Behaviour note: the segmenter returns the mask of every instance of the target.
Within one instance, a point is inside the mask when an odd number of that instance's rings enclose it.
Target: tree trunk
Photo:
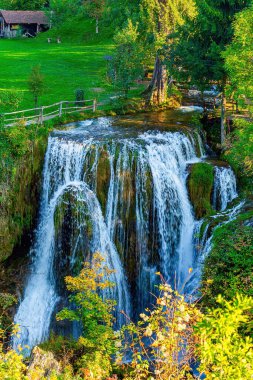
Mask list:
[[[166,66],[163,62],[158,55],[157,55],[152,79],[150,84],[147,89],[143,92],[143,94],[146,100],[146,105],[160,105],[166,102],[167,98],[168,82],[168,75]]]
[[[100,33],[99,32],[99,21],[97,17],[96,19],[96,34]]]
[[[222,95],[221,112],[221,143],[222,145],[225,141],[226,129],[226,97],[223,89]]]
[[[225,93],[226,87],[226,77],[224,76],[222,83],[222,90],[221,107],[221,143],[222,145],[225,141],[226,131],[226,97]]]
[[[38,108],[38,96],[36,95],[34,95],[34,99],[35,109]]]
[[[236,114],[239,114],[239,104],[237,99],[236,102]]]

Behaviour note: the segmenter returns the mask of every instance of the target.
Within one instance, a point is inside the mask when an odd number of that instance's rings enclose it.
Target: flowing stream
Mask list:
[[[155,293],[155,286],[160,280],[155,272],[160,272],[171,285],[190,294],[197,289],[201,264],[196,259],[196,231],[200,230],[202,222],[195,219],[187,190],[187,172],[188,166],[201,160],[204,150],[200,136],[188,128],[177,126],[165,127],[163,122],[157,125],[149,120],[143,120],[135,125],[135,120],[121,121],[102,118],[97,120],[80,123],[75,128],[62,132],[55,132],[49,138],[48,147],[45,159],[39,221],[35,241],[31,253],[32,262],[23,297],[15,317],[15,323],[20,324],[20,336],[15,338],[13,342],[14,348],[27,345],[31,347],[47,339],[56,312],[66,301],[67,296],[64,285],[64,275],[78,273],[84,260],[90,260],[94,252],[101,252],[107,266],[115,271],[111,279],[116,285],[104,295],[117,300],[116,320],[119,327],[124,321],[121,310],[133,318],[137,318],[140,312],[152,302],[151,292]],[[222,212],[237,195],[235,178],[231,168],[215,167],[215,181],[213,195],[213,206]],[[193,274],[189,275],[189,268],[194,268]],[[207,240],[206,232],[202,239]]]

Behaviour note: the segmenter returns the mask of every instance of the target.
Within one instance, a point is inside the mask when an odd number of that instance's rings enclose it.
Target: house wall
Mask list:
[[[25,33],[29,33],[29,34],[34,36],[42,29],[36,24],[6,24],[3,20],[2,28],[0,34],[2,37],[9,38],[13,38],[18,37],[25,34]]]
[[[3,17],[0,16],[0,36],[3,36],[4,32],[4,21]]]

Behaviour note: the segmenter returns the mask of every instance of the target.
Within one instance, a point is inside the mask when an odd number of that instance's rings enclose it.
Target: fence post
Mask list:
[[[5,125],[5,115],[4,114],[0,114],[0,127],[6,126]]]
[[[93,112],[96,112],[97,104],[97,102],[95,98],[93,101]]]
[[[40,124],[43,124],[43,114],[44,108],[42,105],[40,112]]]
[[[63,102],[60,102],[59,109],[59,117],[63,116],[62,115],[63,106]]]

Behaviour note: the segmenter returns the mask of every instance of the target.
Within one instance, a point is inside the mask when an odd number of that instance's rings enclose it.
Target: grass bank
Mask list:
[[[0,39],[0,54],[1,58],[0,69],[0,92],[3,91],[13,90],[23,94],[23,98],[19,106],[19,109],[33,108],[33,99],[28,90],[27,81],[33,66],[40,65],[44,76],[45,86],[44,94],[39,98],[39,105],[48,105],[63,100],[75,100],[75,90],[80,88],[84,90],[86,100],[96,98],[100,101],[107,99],[117,93],[116,89],[106,80],[107,64],[105,57],[113,54],[114,45],[110,29],[103,27],[98,36],[94,32],[94,24],[88,20],[84,20],[75,23],[63,25],[60,29],[53,29],[48,32],[39,34],[39,37],[32,39]],[[130,97],[138,93],[138,86],[135,86],[130,93]],[[61,39],[61,44],[55,43],[58,35]],[[2,109],[1,112],[12,111],[9,109]],[[47,38],[51,38],[52,42],[48,43]]]

